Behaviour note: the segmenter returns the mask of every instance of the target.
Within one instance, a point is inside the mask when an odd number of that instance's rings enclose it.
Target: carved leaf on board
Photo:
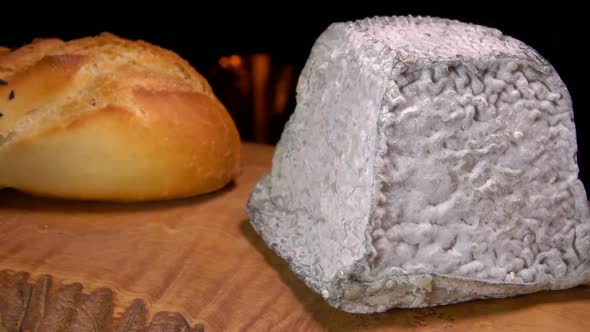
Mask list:
[[[203,325],[197,324],[192,328],[186,318],[179,313],[163,312],[154,313],[151,321],[147,321],[150,316],[145,303],[142,299],[135,299],[124,311],[121,315],[113,318],[114,300],[113,290],[106,288],[100,288],[89,294],[83,293],[83,287],[80,283],[76,283],[64,285],[54,284],[51,276],[45,275],[38,278],[34,281],[30,281],[28,273],[5,271],[0,271],[0,331],[63,331],[90,332],[105,331],[128,332],[144,331],[153,332],[183,331],[190,332],[201,332],[205,330]]]

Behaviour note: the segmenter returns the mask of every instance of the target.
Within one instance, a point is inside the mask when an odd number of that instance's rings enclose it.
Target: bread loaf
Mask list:
[[[240,138],[232,119],[222,103],[217,99],[207,81],[180,57],[172,52],[142,41],[131,41],[108,34],[97,36],[65,42],[58,39],[38,39],[28,45],[10,52],[0,50],[0,151],[0,187],[9,187],[36,194],[71,199],[119,201],[142,201],[178,198],[214,191],[228,184],[240,169]]]
[[[398,307],[422,307],[493,297],[506,297],[532,292],[567,288],[590,282],[590,221],[586,192],[578,177],[576,137],[571,99],[566,87],[552,66],[532,48],[491,28],[431,17],[380,17],[331,25],[317,40],[298,82],[296,108],[283,133],[274,156],[272,171],[255,186],[247,207],[255,228],[272,249],[288,261],[293,271],[332,305],[345,311],[367,313]]]

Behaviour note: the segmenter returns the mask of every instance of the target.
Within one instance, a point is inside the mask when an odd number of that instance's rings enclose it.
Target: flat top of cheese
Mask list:
[[[376,17],[344,23],[339,23],[335,25],[346,25],[357,37],[373,39],[397,51],[401,59],[410,60],[427,59],[448,60],[466,58],[479,59],[483,57],[507,55],[520,58],[532,57],[540,63],[546,62],[529,47],[520,41],[505,35],[497,29],[447,19],[428,17]]]

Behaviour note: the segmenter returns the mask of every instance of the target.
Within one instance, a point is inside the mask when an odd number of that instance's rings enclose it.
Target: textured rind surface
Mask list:
[[[367,313],[397,307],[421,307],[486,298],[508,297],[537,291],[563,289],[590,282],[590,224],[586,194],[578,177],[577,150],[571,100],[568,91],[551,65],[532,49],[521,42],[501,34],[498,30],[443,19],[395,17],[334,24],[317,40],[298,85],[298,106],[278,145],[271,174],[264,176],[253,191],[248,206],[254,227],[271,248],[288,261],[293,271],[332,305],[345,311]],[[357,82],[369,77],[380,77],[386,77],[386,90],[349,90],[347,97],[357,109],[349,111],[356,115],[367,113],[361,125],[337,111],[345,82]],[[368,155],[341,149],[355,140]],[[360,47],[355,59],[333,56]],[[356,77],[347,77],[355,64],[364,64]],[[366,101],[380,99],[378,107]],[[388,62],[374,54],[393,60]]]
[[[378,42],[370,40],[359,40],[357,31],[344,31],[334,26],[326,31],[312,52],[311,61],[307,63],[298,84],[298,112],[290,119],[273,160],[274,166],[269,178],[273,205],[283,210],[263,209],[277,214],[280,224],[268,230],[274,233],[269,239],[286,239],[298,233],[298,238],[292,238],[298,245],[283,248],[299,248],[287,255],[296,257],[302,269],[314,269],[302,273],[312,276],[308,282],[315,285],[329,282],[337,271],[351,264],[362,257],[366,251],[364,230],[366,225],[357,220],[368,220],[370,197],[364,194],[372,187],[372,165],[375,155],[372,151],[378,113],[364,111],[378,108],[385,90],[386,79],[381,72],[391,68],[393,59],[388,48]],[[342,195],[347,195],[350,199],[347,205],[340,204]],[[316,135],[327,131],[330,135]],[[318,91],[323,91],[322,96],[317,96]]]
[[[398,266],[408,273],[432,273],[492,281],[521,282],[537,282],[576,275],[587,269],[588,250],[587,223],[588,212],[582,185],[577,177],[575,131],[571,117],[571,102],[556,77],[549,71],[524,62],[498,58],[472,63],[472,68],[456,63],[441,63],[418,70],[407,69],[404,73],[396,73],[396,97],[387,101],[390,110],[384,118],[382,130],[386,139],[383,167],[378,176],[379,198],[373,218],[373,266],[376,272],[385,267]]]

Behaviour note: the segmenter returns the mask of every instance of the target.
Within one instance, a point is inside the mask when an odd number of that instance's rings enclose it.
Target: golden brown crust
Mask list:
[[[238,174],[240,161],[240,139],[234,123],[223,105],[214,95],[207,81],[184,60],[174,53],[142,41],[134,42],[108,34],[66,42],[53,39],[36,41],[22,48],[0,56],[0,78],[9,82],[0,86],[0,169],[0,185],[43,195],[75,199],[130,201],[178,198],[212,191],[223,187]]]
[[[47,56],[41,59],[34,65],[16,73],[5,79],[10,84],[4,85],[0,85],[0,110],[3,110],[3,116],[0,121],[0,136],[7,136],[14,128],[17,123],[25,118],[27,114],[34,110],[39,109],[54,101],[62,99],[69,95],[76,93],[79,89],[72,83],[79,70],[87,58],[79,55],[61,55],[59,56]],[[14,91],[14,98],[9,100],[10,91]]]
[[[41,60],[46,55],[50,54],[51,50],[55,49],[64,44],[64,42],[58,39],[34,39],[31,43],[20,48],[4,54],[0,57],[0,70],[12,73],[19,71],[24,67],[27,67]]]

